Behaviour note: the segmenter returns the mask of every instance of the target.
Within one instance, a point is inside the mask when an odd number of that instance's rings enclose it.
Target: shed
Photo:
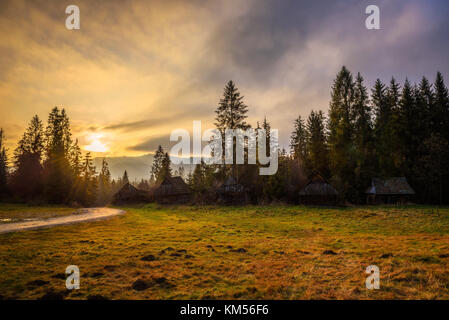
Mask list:
[[[149,192],[142,190],[138,189],[129,183],[126,183],[113,197],[113,203],[131,203],[146,202],[150,201],[150,197]]]
[[[228,177],[225,182],[220,185],[217,190],[218,200],[216,200],[220,203],[227,204],[245,204],[247,201],[247,193],[243,185],[239,184],[233,177]]]
[[[315,172],[312,177],[303,189],[300,190],[299,195],[299,200],[301,204],[310,205],[337,205],[338,201],[338,193],[336,189],[331,185],[317,172]]]
[[[367,197],[367,204],[403,204],[410,200],[415,195],[414,191],[408,183],[406,177],[392,177],[386,179],[374,178],[372,179],[371,186],[366,189],[365,193]]]
[[[160,203],[170,204],[181,203],[186,203],[192,201],[192,192],[189,187],[179,175],[174,177],[166,177],[161,183],[154,191],[154,196],[156,201]]]

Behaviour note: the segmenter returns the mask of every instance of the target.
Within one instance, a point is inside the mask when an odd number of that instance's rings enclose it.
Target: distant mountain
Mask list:
[[[143,178],[144,179],[149,179],[150,177],[151,168],[154,157],[152,154],[147,154],[142,156],[130,157],[106,157],[106,161],[108,162],[112,178],[116,179],[123,176],[124,171],[126,170],[130,181],[139,181]],[[93,159],[93,161],[98,173],[101,169],[103,157],[97,157]],[[193,169],[194,165],[183,165],[186,176]],[[173,172],[180,167],[177,165],[172,165]]]

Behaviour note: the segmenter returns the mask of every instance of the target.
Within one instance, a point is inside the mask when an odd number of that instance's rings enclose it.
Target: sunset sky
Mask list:
[[[73,136],[78,138],[83,149],[96,151],[95,155],[118,156],[133,156],[153,152],[159,143],[168,147],[169,133],[176,128],[192,129],[192,120],[203,120],[204,129],[212,127],[215,110],[227,80],[235,80],[249,108],[249,122],[254,125],[266,115],[273,128],[279,129],[282,146],[287,146],[294,119],[299,115],[306,117],[312,109],[328,110],[331,83],[338,70],[345,64],[353,73],[360,71],[370,87],[377,77],[387,82],[393,75],[402,83],[407,75],[411,81],[418,81],[424,75],[433,80],[438,69],[449,78],[449,1],[375,0],[284,1],[240,0],[206,1],[1,1],[0,6],[0,126],[5,129],[10,154],[33,115],[37,114],[46,122],[47,115],[53,106],[65,107],[71,119]],[[365,25],[365,7],[371,4],[379,5],[381,12],[381,30],[366,30]],[[65,26],[65,7],[71,4],[79,5],[81,13],[81,29],[68,31]]]

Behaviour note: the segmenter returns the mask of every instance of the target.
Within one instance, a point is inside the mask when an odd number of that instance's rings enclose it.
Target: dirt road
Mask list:
[[[55,226],[71,224],[75,223],[88,222],[98,220],[106,219],[115,216],[120,215],[125,213],[125,211],[117,209],[107,208],[90,208],[82,209],[82,213],[59,217],[39,220],[23,222],[14,223],[0,224],[0,234],[4,233],[22,231],[42,228],[46,228]]]

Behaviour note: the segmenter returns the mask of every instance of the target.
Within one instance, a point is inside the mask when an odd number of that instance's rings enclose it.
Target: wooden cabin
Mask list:
[[[148,191],[138,189],[129,183],[126,183],[113,197],[113,204],[136,203],[149,202],[151,198]]]
[[[174,177],[166,177],[158,187],[154,191],[154,195],[155,201],[164,204],[174,204],[187,203],[192,200],[192,192],[189,187],[179,175]]]
[[[308,205],[338,205],[338,194],[337,190],[324,179],[320,174],[316,172],[312,177],[304,188],[300,190],[299,195],[299,200],[301,204]]]
[[[248,202],[247,196],[247,192],[245,190],[244,186],[238,183],[233,177],[228,177],[226,181],[219,186],[217,190],[217,202],[224,204],[233,205],[244,204]]]
[[[367,204],[403,204],[411,200],[415,194],[414,190],[411,187],[408,183],[406,177],[393,177],[385,179],[373,178],[370,186],[365,192],[367,201]]]

